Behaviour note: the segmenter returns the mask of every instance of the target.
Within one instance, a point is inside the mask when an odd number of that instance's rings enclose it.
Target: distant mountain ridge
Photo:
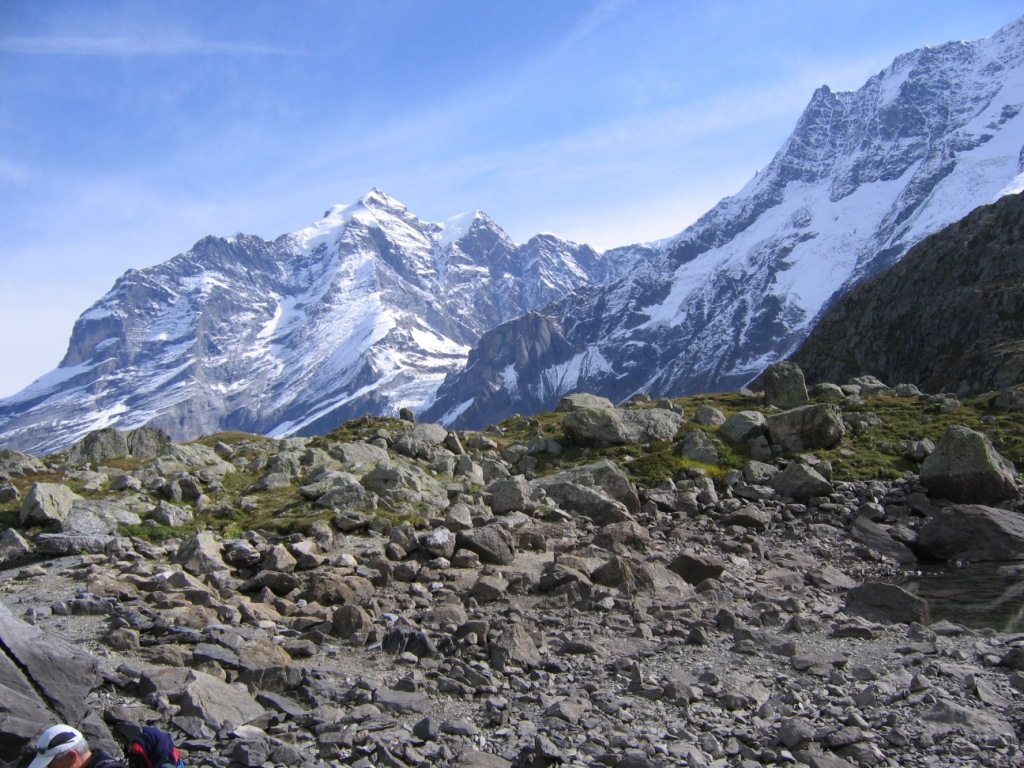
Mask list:
[[[566,392],[585,390],[620,401],[640,392],[656,397],[735,389],[796,348],[831,302],[861,281],[897,261],[915,243],[977,207],[1024,187],[1024,19],[1019,19],[984,41],[951,43],[903,54],[856,92],[834,93],[825,86],[816,91],[794,130],[769,165],[735,196],[726,198],[685,231],[669,240],[649,247],[627,277],[606,286],[569,295],[544,311],[550,341],[541,359],[490,359],[480,351],[491,348],[489,334],[501,335],[509,344],[519,320],[485,334],[466,369],[448,377],[424,418],[463,428],[478,428],[513,413],[552,409]]]
[[[431,399],[444,375],[462,366],[469,348],[489,328],[542,306],[576,288],[616,277],[615,266],[592,248],[541,234],[518,246],[483,212],[464,214],[439,224],[421,221],[395,200],[375,189],[352,206],[335,206],[311,227],[268,241],[249,235],[201,239],[191,250],[153,268],[129,271],[75,323],[67,353],[59,368],[13,397],[0,401],[0,433],[3,446],[44,453],[68,446],[93,429],[112,425],[126,429],[152,423],[179,440],[231,429],[283,436],[316,433],[368,412],[394,412],[401,407],[419,408]]]
[[[249,235],[204,238],[187,252],[148,270],[131,270],[75,323],[66,357],[58,368],[0,404],[0,445],[40,454],[64,448],[95,428],[158,425],[178,441],[230,429],[282,436],[317,434],[364,413],[388,414],[409,406],[425,419],[461,428],[479,428],[512,414],[551,410],[565,393],[584,390],[620,401],[640,392],[656,397],[735,389],[798,347],[824,311],[853,286],[899,260],[918,241],[983,205],[1024,186],[1024,17],[984,41],[951,43],[904,54],[854,93],[819,88],[771,164],[673,239],[605,251],[542,234],[519,246],[479,211],[438,223],[424,222],[377,189],[353,205],[331,207],[317,224],[270,241]]]

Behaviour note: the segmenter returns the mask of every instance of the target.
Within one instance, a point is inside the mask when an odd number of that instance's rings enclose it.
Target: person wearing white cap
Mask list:
[[[35,756],[27,768],[128,768],[125,764],[100,749],[90,749],[87,741],[81,732],[69,725],[59,724],[49,728],[42,734],[37,742]]]

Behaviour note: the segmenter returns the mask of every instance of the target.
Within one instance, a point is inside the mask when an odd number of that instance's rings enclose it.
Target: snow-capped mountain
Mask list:
[[[541,307],[579,287],[616,278],[615,266],[592,249],[542,234],[518,246],[482,212],[465,214],[441,223],[422,222],[398,202],[374,189],[354,205],[333,207],[312,227],[268,241],[250,235],[199,240],[191,250],[149,270],[130,270],[75,323],[66,356],[58,368],[13,397],[0,401],[0,444],[40,454],[64,448],[92,430],[110,425],[125,429],[150,424],[163,428],[177,441],[231,428],[279,436],[320,433],[363,413],[396,413],[400,407],[420,408],[431,399],[445,375],[462,367],[469,349],[489,328]]]
[[[564,393],[583,390],[622,400],[636,393],[669,396],[736,388],[796,348],[831,301],[862,280],[899,260],[912,245],[976,208],[1024,186],[1024,18],[982,41],[949,43],[904,54],[854,93],[817,89],[791,135],[768,166],[733,197],[727,198],[678,236],[662,242],[606,253],[608,260],[636,261],[629,275],[610,285],[575,292],[544,311],[545,318],[517,319],[486,334],[470,355],[468,368],[447,378],[424,418],[468,428],[495,422],[512,413],[551,409]],[[513,339],[543,326],[546,343],[515,346]]]

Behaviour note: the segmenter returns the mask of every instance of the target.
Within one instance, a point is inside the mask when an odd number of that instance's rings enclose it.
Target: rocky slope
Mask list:
[[[867,373],[888,380],[916,382],[928,391],[954,391],[964,397],[1024,382],[1024,196],[1017,194],[973,211],[968,217],[919,243],[897,264],[846,294],[822,319],[792,359],[815,381],[841,380]]]
[[[5,446],[43,453],[65,448],[91,430],[113,425],[125,429],[151,424],[182,440],[232,428],[277,436],[323,433],[345,420],[366,413],[397,413],[398,407],[418,407],[429,401],[444,375],[462,366],[468,349],[489,328],[540,307],[578,287],[611,280],[619,267],[590,248],[541,234],[518,246],[483,213],[461,215],[440,224],[421,221],[395,200],[375,190],[352,206],[335,206],[309,228],[268,241],[248,235],[200,240],[190,251],[153,268],[128,271],[109,292],[78,319],[61,366],[15,396],[0,401],[0,440]]]
[[[791,135],[769,165],[735,196],[727,198],[680,235],[642,249],[626,249],[640,260],[624,279],[597,290],[578,291],[545,310],[553,343],[542,350],[542,357],[509,365],[506,352],[491,360],[483,350],[497,347],[485,336],[474,355],[474,366],[448,377],[425,418],[475,429],[514,413],[554,408],[560,396],[576,389],[599,393],[618,402],[639,391],[655,397],[732,389],[746,383],[769,364],[793,351],[808,334],[820,312],[854,285],[895,262],[924,237],[1023,185],[1024,22],[1022,18],[983,41],[950,43],[905,54],[855,92],[836,93],[823,86],[813,96]],[[492,332],[503,338],[517,333],[515,322]]]
[[[0,536],[0,765],[16,765],[38,730],[55,718],[70,721],[113,750],[142,724],[156,723],[173,733],[191,765],[232,766],[746,766],[1023,766],[1024,660],[1020,635],[931,619],[927,603],[888,581],[927,558],[1024,559],[1022,480],[996,449],[1022,456],[1022,411],[953,401],[870,379],[806,390],[800,370],[786,363],[766,376],[764,397],[742,394],[614,408],[591,395],[566,398],[560,413],[510,421],[486,433],[453,433],[437,425],[363,418],[321,438],[270,439],[231,433],[188,445],[171,443],[156,429],[95,432],[67,453],[40,459],[10,451],[0,452],[0,516],[10,525]],[[894,480],[859,478],[873,460]]]

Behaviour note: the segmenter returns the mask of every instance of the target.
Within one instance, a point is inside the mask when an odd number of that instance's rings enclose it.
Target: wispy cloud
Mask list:
[[[586,14],[571,30],[558,47],[559,52],[563,53],[575,44],[592,35],[604,24],[614,17],[622,8],[632,3],[635,0],[602,0]]]
[[[177,55],[299,55],[293,51],[251,42],[228,42],[195,38],[145,39],[121,37],[43,36],[0,37],[0,52],[17,54],[36,55],[120,56]]]

